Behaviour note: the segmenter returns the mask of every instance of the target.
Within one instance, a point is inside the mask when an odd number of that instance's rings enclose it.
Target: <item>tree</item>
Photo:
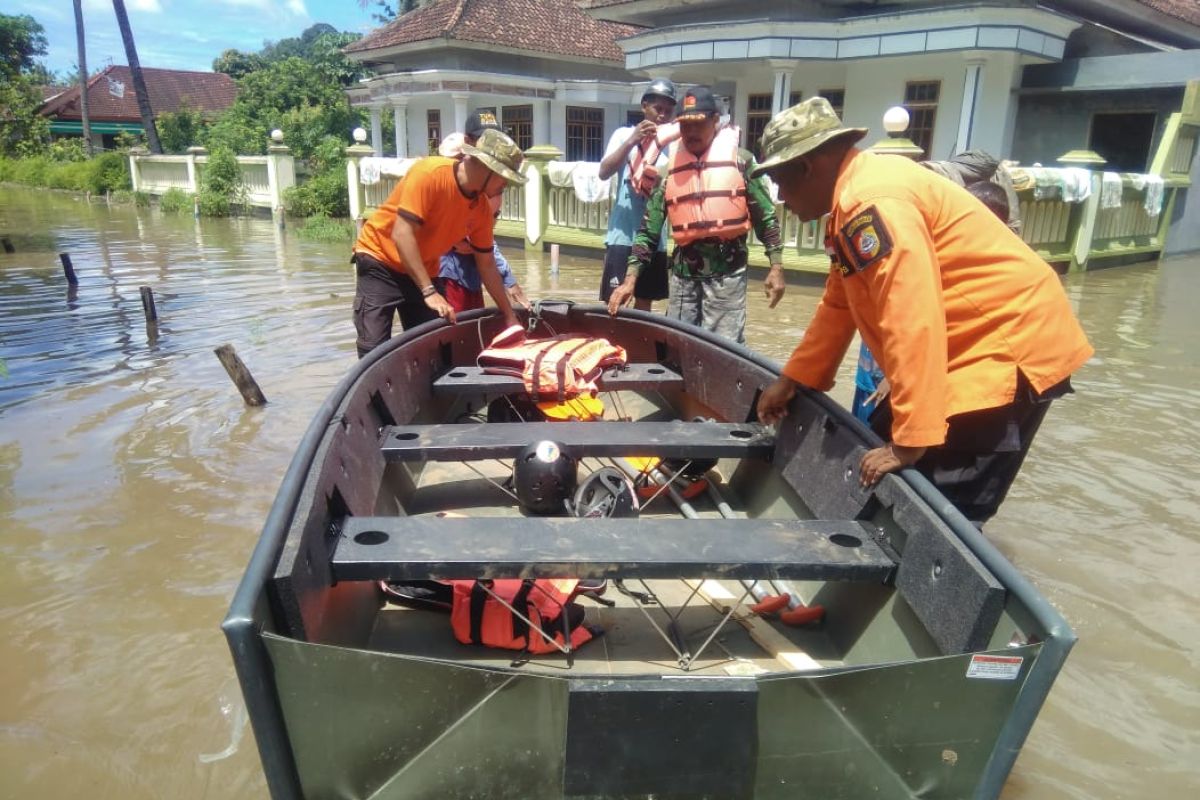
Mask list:
[[[93,151],[91,134],[87,87],[88,75],[86,64],[86,54],[83,17],[82,10],[82,0],[74,0],[74,12],[76,25],[79,68],[80,104],[84,150],[87,156],[91,157]]]
[[[130,68],[139,110],[151,152],[160,155],[162,151],[158,138],[153,115],[132,32],[123,0],[113,0],[113,4]]]
[[[35,57],[45,55],[47,50],[47,41],[44,29],[34,18],[28,15],[11,16],[0,14],[0,76],[10,81],[22,73],[26,73],[35,68]]]
[[[46,52],[47,42],[43,27],[33,18],[27,15],[13,16],[0,14],[0,155],[9,156],[32,155],[42,150],[49,139],[48,121],[36,112],[43,102],[34,75],[39,70],[46,71],[35,59]]]

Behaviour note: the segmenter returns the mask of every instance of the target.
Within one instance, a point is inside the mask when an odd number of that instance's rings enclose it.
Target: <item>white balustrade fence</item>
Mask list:
[[[187,155],[152,155],[134,150],[129,155],[133,190],[160,196],[173,188],[192,194],[198,193],[209,158],[204,148],[192,148]],[[238,156],[237,160],[246,192],[245,201],[248,205],[276,210],[283,208],[283,195],[285,190],[295,185],[295,162],[286,147],[272,146],[267,156]]]

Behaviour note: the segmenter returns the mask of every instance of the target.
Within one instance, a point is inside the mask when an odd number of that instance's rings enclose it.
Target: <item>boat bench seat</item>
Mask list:
[[[428,517],[348,517],[344,520],[331,564],[335,581],[514,578],[668,578],[765,579],[884,582],[891,578],[896,566],[874,540],[865,524],[853,520],[612,518],[528,517],[446,518]]]
[[[555,441],[568,455],[601,457],[722,458],[726,457],[769,459],[774,451],[774,432],[759,423],[731,424],[727,423],[670,421],[656,422],[646,421],[630,422],[590,421],[586,422],[536,422],[484,424],[475,423],[385,426],[381,448],[388,461],[430,460],[435,461],[460,461],[515,457],[530,443],[545,440]]]
[[[638,390],[662,391],[683,388],[683,377],[672,368],[656,363],[631,363],[618,368],[606,369],[596,382],[599,391]],[[479,366],[454,367],[432,383],[433,396],[444,396],[464,393],[519,394],[526,392],[522,379],[515,377],[485,373]]]

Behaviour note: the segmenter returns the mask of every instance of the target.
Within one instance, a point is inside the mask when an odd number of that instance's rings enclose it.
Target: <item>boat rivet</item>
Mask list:
[[[743,383],[740,379],[736,381],[736,387],[738,391],[741,391],[743,387]]]
[[[933,565],[932,571],[932,575],[934,579],[939,578],[943,570],[943,566],[941,561],[935,561]]]

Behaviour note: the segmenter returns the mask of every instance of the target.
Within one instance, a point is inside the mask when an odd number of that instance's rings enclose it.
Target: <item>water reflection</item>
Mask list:
[[[221,754],[235,737],[239,697],[218,626],[292,452],[313,412],[354,360],[348,247],[307,242],[265,220],[212,221],[77,201],[64,195],[0,188],[0,217],[6,230],[30,231],[15,254],[0,254],[0,623],[7,680],[0,684],[0,773],[15,797],[263,797],[266,789],[249,735],[229,757],[203,762],[199,756]],[[1055,406],[1007,503],[988,533],[1074,624],[1082,637],[1006,787],[1004,798],[1196,797],[1200,733],[1200,625],[1195,614],[1200,447],[1185,432],[1200,406],[1200,325],[1190,300],[1200,295],[1200,259],[1070,276],[1067,288],[1099,355],[1077,377],[1078,394]],[[768,311],[757,280],[751,284],[747,339],[776,360],[786,358],[812,316],[820,285],[792,285],[780,307]],[[505,251],[529,296],[595,302],[601,273],[600,260],[563,254],[558,274],[549,273],[549,257],[509,246]],[[266,408],[247,409],[211,350],[226,341],[233,344],[271,400]],[[156,340],[147,331],[138,288],[153,287],[160,317]],[[71,252],[81,282],[73,298],[68,292],[56,253]],[[846,403],[852,390],[852,359],[846,359],[833,396]]]

